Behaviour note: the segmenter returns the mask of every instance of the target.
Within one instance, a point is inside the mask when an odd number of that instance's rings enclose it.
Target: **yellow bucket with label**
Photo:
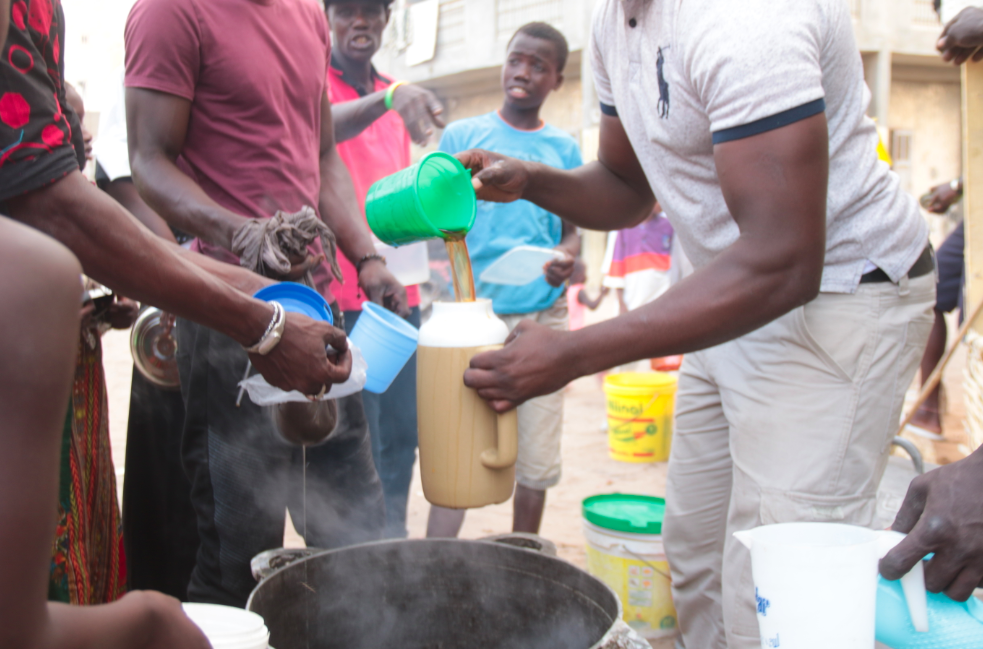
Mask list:
[[[636,463],[668,461],[671,445],[675,396],[677,384],[676,376],[664,373],[655,372],[651,373],[622,373],[606,376],[603,387],[606,397],[610,456],[615,460]]]
[[[661,532],[665,503],[664,499],[648,496],[621,494],[591,496],[583,501],[584,534],[587,542],[588,572],[608,585],[620,597],[623,608],[623,619],[644,638],[651,640],[674,636],[678,633],[677,615],[672,600],[670,572],[663,546]]]

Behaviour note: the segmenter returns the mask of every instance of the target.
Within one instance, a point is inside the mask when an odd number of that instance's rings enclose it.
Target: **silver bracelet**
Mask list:
[[[280,303],[272,300],[270,303],[274,308],[274,314],[266,330],[260,340],[252,346],[244,348],[247,353],[253,354],[266,355],[272,351],[280,341],[282,337],[286,322],[285,311]]]

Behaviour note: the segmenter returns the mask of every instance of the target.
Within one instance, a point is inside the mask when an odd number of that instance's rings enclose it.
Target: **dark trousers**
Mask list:
[[[123,522],[125,553],[127,562],[127,586],[129,590],[158,590],[186,602],[189,579],[195,564],[199,543],[196,515],[191,500],[191,484],[183,468],[181,454],[181,441],[184,422],[184,403],[179,390],[164,390],[152,384],[134,368],[132,377],[125,463],[125,476],[123,494]]]
[[[271,411],[255,405],[245,395],[238,409],[235,403],[248,356],[233,339],[183,319],[177,325],[179,369],[186,412],[182,450],[185,468],[190,478],[201,544],[187,594],[192,601],[243,607],[255,584],[249,566],[251,558],[262,551],[282,546],[286,510],[310,547],[335,548],[380,538],[384,522],[384,504],[381,486],[372,459],[370,438],[360,395],[339,400],[338,428],[324,444],[306,449],[306,508],[304,494],[302,450],[283,441],[277,436]]]
[[[371,434],[373,458],[382,483],[386,509],[386,538],[404,538],[408,534],[406,522],[408,496],[416,454],[417,440],[416,358],[414,354],[384,394],[374,394],[366,391],[361,393]],[[346,330],[350,334],[362,311],[345,311]],[[420,308],[414,307],[406,319],[416,327],[420,327]]]

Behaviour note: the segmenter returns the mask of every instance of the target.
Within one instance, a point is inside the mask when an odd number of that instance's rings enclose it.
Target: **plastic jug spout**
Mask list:
[[[733,532],[733,536],[745,546],[749,549],[751,549],[753,544],[753,534],[751,530],[744,531]]]

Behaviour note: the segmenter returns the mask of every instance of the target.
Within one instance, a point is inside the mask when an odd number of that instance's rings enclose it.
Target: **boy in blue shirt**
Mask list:
[[[531,202],[521,200],[506,204],[479,201],[475,225],[467,237],[478,297],[492,299],[494,312],[512,329],[522,320],[528,319],[564,331],[569,326],[564,284],[574,270],[574,259],[580,253],[580,238],[575,228]],[[486,115],[452,122],[443,133],[439,149],[452,155],[475,147],[564,169],[572,169],[583,164],[577,142],[568,133],[544,123],[538,114],[547,96],[563,84],[563,70],[568,54],[567,40],[560,32],[546,23],[531,23],[521,27],[511,39],[502,73],[502,85],[505,96],[502,108]],[[518,408],[519,452],[516,468],[513,531],[538,533],[545,503],[546,489],[558,484],[561,472],[560,451],[563,405],[562,391],[529,400]],[[480,274],[493,262],[519,244],[546,247],[564,252],[565,256],[544,266],[544,276],[522,287],[480,282]],[[429,537],[457,536],[464,518],[465,510],[454,510],[432,507],[427,529]]]

